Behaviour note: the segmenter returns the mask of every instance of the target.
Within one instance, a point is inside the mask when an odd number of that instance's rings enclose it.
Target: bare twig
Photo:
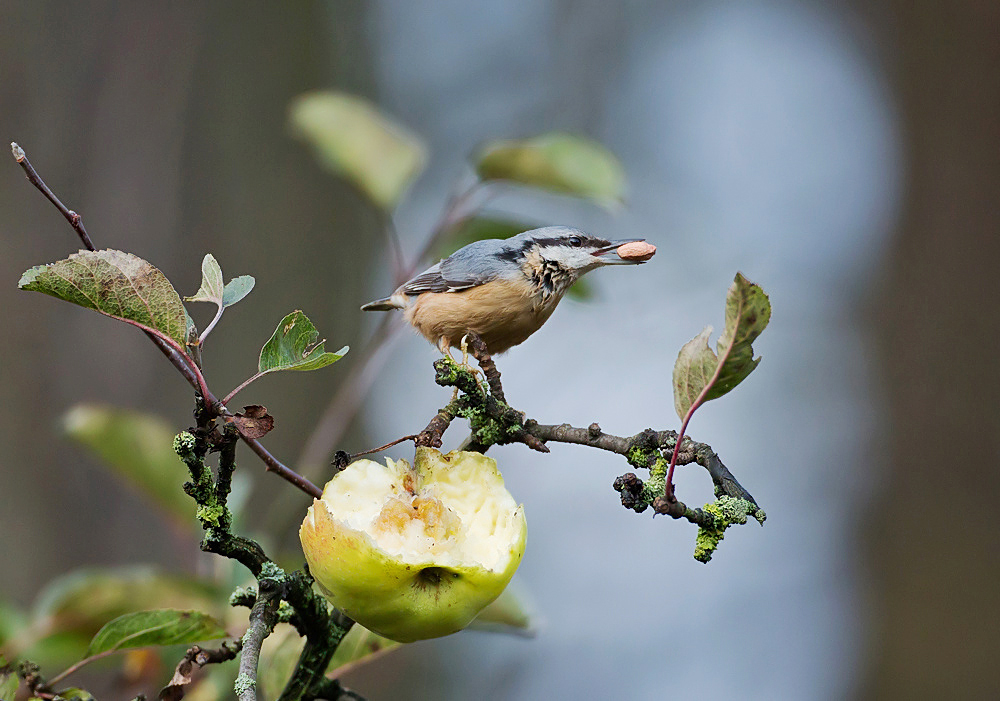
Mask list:
[[[175,669],[172,679],[158,694],[158,701],[180,701],[185,695],[186,687],[192,683],[193,673],[197,670],[209,664],[218,664],[234,659],[241,649],[241,643],[224,643],[219,649],[204,649],[196,645],[189,648]]]
[[[33,167],[21,147],[13,141],[11,147],[14,158],[24,171],[27,178],[59,211],[67,220],[79,236],[85,247],[91,251],[96,250],[84,226],[81,215],[67,208],[42,180]]]
[[[465,337],[468,348],[479,364],[490,388],[491,394],[501,402],[507,403],[505,397],[501,382],[500,374],[485,343],[476,332],[469,332]]]
[[[355,453],[348,456],[348,460],[353,460],[359,457],[376,453],[381,452],[400,443],[407,441],[414,440],[418,438],[420,434],[412,434],[399,438],[379,447]]]
[[[431,420],[423,431],[419,434],[415,440],[415,445],[437,448],[441,447],[442,443],[442,436],[449,426],[454,417],[447,407],[440,410]]]
[[[225,417],[230,415],[223,402],[220,402],[210,390],[203,375],[193,360],[187,355],[156,334],[144,332],[203,399],[206,407],[215,415]],[[68,209],[55,195],[34,169],[23,150],[15,143],[11,143],[12,151],[15,158],[24,171],[28,180],[47,197],[69,222],[80,237],[87,249],[93,251],[95,248],[83,224],[81,215]],[[299,475],[276,459],[257,440],[240,436],[244,441],[263,461],[268,471],[273,472],[313,497],[321,497],[322,491],[306,478]]]

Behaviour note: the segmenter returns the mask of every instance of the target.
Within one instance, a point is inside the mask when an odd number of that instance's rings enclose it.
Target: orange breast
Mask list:
[[[449,346],[459,348],[462,336],[471,331],[481,336],[492,354],[499,354],[522,342],[541,327],[554,310],[559,298],[550,298],[549,303],[542,306],[536,304],[537,298],[528,282],[499,280],[458,292],[426,293],[419,295],[405,313],[407,321],[429,340],[443,349]]]

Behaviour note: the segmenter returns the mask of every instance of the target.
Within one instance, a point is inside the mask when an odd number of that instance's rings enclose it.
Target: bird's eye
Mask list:
[[[583,242],[582,238],[578,236],[573,236],[568,239],[568,241],[571,246],[578,247],[582,246]]]

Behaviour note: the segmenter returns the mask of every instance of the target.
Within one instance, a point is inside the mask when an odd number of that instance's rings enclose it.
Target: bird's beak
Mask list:
[[[617,254],[617,249],[624,244],[638,242],[644,242],[646,239],[638,238],[631,238],[612,241],[606,246],[596,250],[591,254],[600,260],[602,264],[639,264],[647,261],[639,260],[628,260],[620,258]]]

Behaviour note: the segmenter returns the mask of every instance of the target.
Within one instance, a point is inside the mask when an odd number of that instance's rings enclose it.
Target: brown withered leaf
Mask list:
[[[158,701],[180,701],[185,695],[185,687],[192,683],[193,672],[207,664],[224,662],[235,658],[241,647],[238,643],[225,643],[218,649],[203,649],[196,645],[188,649],[184,657],[177,666],[172,679],[158,694]]]
[[[233,421],[239,431],[246,439],[259,439],[274,428],[274,418],[267,413],[266,407],[259,405],[249,405],[244,407],[243,412],[235,414]]]

